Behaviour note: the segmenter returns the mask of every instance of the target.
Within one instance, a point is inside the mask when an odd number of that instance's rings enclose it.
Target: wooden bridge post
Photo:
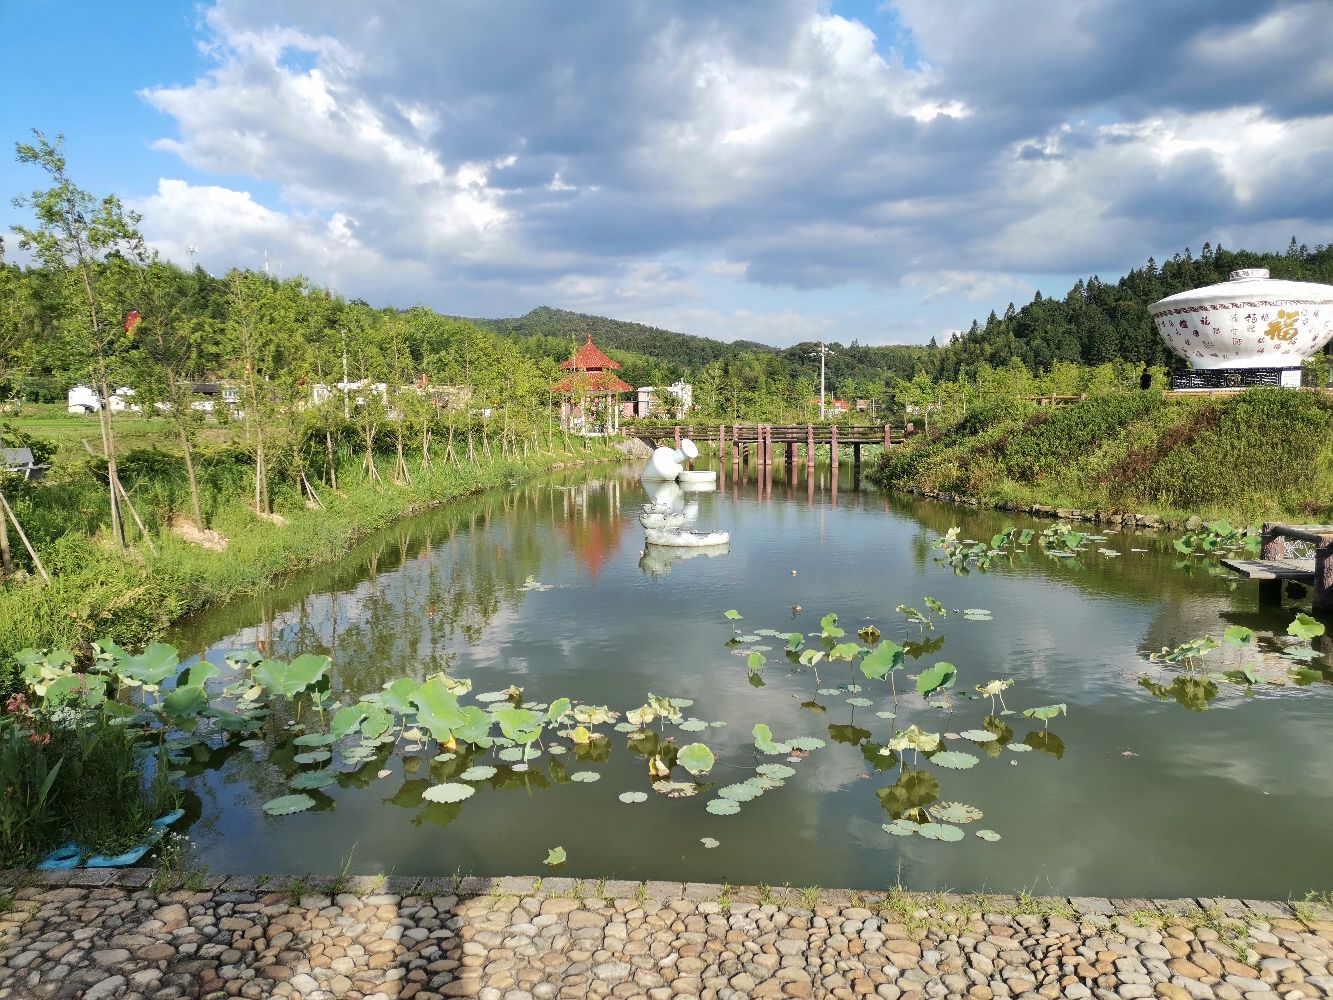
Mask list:
[[[891,430],[891,423],[886,422],[883,429],[884,431],[884,448],[887,450],[891,449],[892,445]]]
[[[681,442],[681,429],[679,425],[676,425],[674,429],[674,445],[677,450],[679,450]]]
[[[734,467],[739,467],[741,459],[740,424],[733,424],[732,429],[732,463]]]
[[[788,484],[792,482],[794,467],[794,459],[796,447],[794,440],[789,439],[784,442],[785,456],[785,471]]]
[[[1314,564],[1314,592],[1312,602],[1312,611],[1318,614],[1326,615],[1333,614],[1333,535],[1321,534],[1319,543],[1316,548]]]
[[[861,443],[857,442],[852,445],[853,449],[853,472],[854,480],[859,478],[861,466]]]
[[[813,469],[815,462],[815,442],[813,425],[807,422],[806,462],[808,469]]]
[[[1266,561],[1276,561],[1286,558],[1286,539],[1278,533],[1274,524],[1264,523],[1262,529],[1262,543],[1261,558]],[[1269,605],[1281,606],[1282,600],[1283,579],[1279,578],[1268,580],[1259,580],[1258,594],[1260,606]],[[1316,587],[1318,583],[1318,565],[1316,565]]]
[[[837,469],[839,462],[838,429],[836,422],[830,426],[830,463],[833,470]],[[836,476],[836,470],[833,474]]]

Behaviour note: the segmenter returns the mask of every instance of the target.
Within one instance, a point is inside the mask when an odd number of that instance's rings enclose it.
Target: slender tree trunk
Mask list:
[[[6,581],[12,572],[12,558],[10,546],[8,518],[0,514],[0,582]]]
[[[118,476],[113,431],[111,426],[109,382],[103,377],[100,386],[103,399],[98,411],[104,458],[107,463],[107,469],[112,533],[118,547],[124,548],[126,544],[124,525],[117,489],[118,485]]]
[[[183,422],[178,422],[178,432],[182,448],[187,476],[193,515],[196,528],[202,531],[204,528],[199,491],[193,457],[192,445],[186,428]]]
[[[325,426],[325,442],[327,475],[327,479],[331,489],[337,491],[336,465],[331,430],[327,424]]]

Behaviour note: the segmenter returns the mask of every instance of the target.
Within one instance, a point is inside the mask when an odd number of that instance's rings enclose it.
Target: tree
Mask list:
[[[121,505],[124,492],[118,478],[116,449],[110,411],[112,374],[122,341],[132,332],[132,324],[119,322],[118,282],[122,289],[127,269],[144,263],[148,253],[137,227],[141,217],[126,210],[113,194],[99,200],[74,184],[68,175],[61,134],[52,142],[39,130],[33,129],[34,143],[16,143],[18,162],[36,166],[47,174],[53,186],[14,199],[14,207],[31,209],[37,223],[32,227],[14,225],[21,249],[28,250],[45,267],[64,275],[67,306],[77,337],[102,399],[98,414],[107,473],[112,534],[119,547],[126,545]]]

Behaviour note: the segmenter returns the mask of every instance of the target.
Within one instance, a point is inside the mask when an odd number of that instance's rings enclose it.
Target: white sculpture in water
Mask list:
[[[679,449],[660,447],[654,450],[641,476],[644,481],[675,481],[693,486],[701,486],[714,483],[716,479],[716,472],[709,470],[685,470],[685,463],[698,457],[699,449],[692,440],[686,438],[681,441]]]

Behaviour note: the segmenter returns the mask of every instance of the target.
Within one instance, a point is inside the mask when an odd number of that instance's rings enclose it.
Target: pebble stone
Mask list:
[[[1333,913],[1245,901],[1209,901],[1209,911],[1162,904],[1144,917],[1143,901],[1058,900],[1020,909],[1016,900],[949,898],[839,892],[811,895],[672,883],[559,884],[560,895],[530,879],[501,880],[517,892],[459,896],[448,879],[383,886],[364,878],[327,895],[278,879],[265,888],[256,879],[214,880],[205,891],[153,891],[141,880],[128,878],[106,885],[31,884],[0,892],[9,905],[0,911],[0,998],[290,998],[540,1000],[583,998],[745,1000],[749,998],[1113,1000],[1221,1000],[1333,998]]]

